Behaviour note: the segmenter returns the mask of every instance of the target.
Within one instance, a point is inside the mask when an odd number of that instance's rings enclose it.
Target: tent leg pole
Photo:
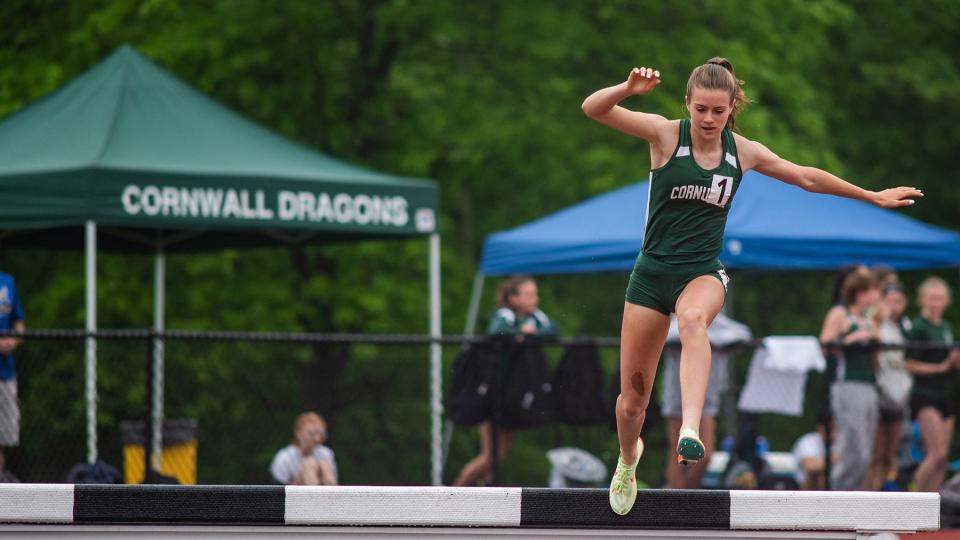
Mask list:
[[[726,436],[731,436],[736,437],[737,431],[737,421],[736,394],[733,385],[735,378],[735,363],[732,358],[729,358],[726,365],[726,376],[727,384],[721,399],[723,412],[723,421],[722,432],[720,425],[715,426],[716,440],[721,442],[716,445],[718,448]],[[728,287],[721,312],[732,319],[733,314],[732,295],[732,282]]]
[[[477,317],[483,288],[485,280],[485,276],[482,272],[478,270],[475,275],[469,303],[467,317],[464,331],[464,335],[469,336],[473,336],[475,331]]]
[[[159,336],[154,340],[153,357],[153,399],[151,404],[152,452],[153,460],[152,467],[159,471],[161,467],[163,442],[162,437],[162,429],[164,417],[164,389],[165,385],[164,376],[164,338]],[[161,247],[155,256],[154,317],[154,331],[161,335],[165,329],[165,255]]]
[[[477,316],[481,297],[485,280],[485,276],[482,272],[478,270],[475,275],[470,297],[464,331],[464,336],[473,336],[475,329]],[[440,467],[442,471],[445,466],[453,433],[454,425],[451,421],[447,420],[446,425],[446,431],[443,442]]]
[[[97,430],[97,345],[96,338],[92,336],[87,336],[86,341],[85,382],[87,447],[87,460],[88,464],[94,464],[98,457]],[[85,270],[86,332],[91,333],[97,330],[96,275],[96,258],[97,254],[96,239],[97,230],[95,222],[87,221],[85,225]]]
[[[433,485],[442,485],[442,417],[443,411],[441,398],[442,388],[441,378],[442,374],[442,351],[440,341],[433,341],[430,346],[431,442],[431,481]],[[441,289],[440,272],[440,238],[438,233],[432,233],[429,238],[429,284],[430,306],[430,338],[439,338],[441,334],[441,310],[440,293]]]

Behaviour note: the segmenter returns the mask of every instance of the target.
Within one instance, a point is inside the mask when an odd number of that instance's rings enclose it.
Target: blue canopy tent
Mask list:
[[[774,269],[795,270],[832,269],[849,263],[886,264],[902,270],[954,266],[960,265],[960,234],[924,223],[895,211],[882,209],[863,202],[811,193],[751,171],[745,175],[730,212],[725,232],[722,262],[731,269]],[[600,195],[513,229],[489,235],[486,239],[471,299],[466,332],[472,332],[485,275],[582,273],[631,270],[643,241],[648,185],[646,181]]]

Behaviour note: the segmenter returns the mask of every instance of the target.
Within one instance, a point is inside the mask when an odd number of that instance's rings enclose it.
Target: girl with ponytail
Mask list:
[[[680,364],[682,422],[678,438],[677,462],[685,467],[703,460],[707,451],[698,434],[710,368],[711,352],[706,330],[724,303],[728,278],[719,258],[727,215],[743,174],[751,169],[808,191],[866,201],[884,208],[907,206],[923,194],[914,187],[899,187],[876,192],[865,190],[820,169],[798,165],[781,158],[761,144],[736,132],[736,117],[750,102],[729,60],[716,57],[695,68],[688,78],[684,102],[690,117],[673,121],[656,114],[629,110],[617,104],[628,97],[646,95],[662,82],[660,71],[649,67],[632,68],[625,82],[595,92],[582,103],[584,114],[600,123],[649,142],[651,163],[648,202],[643,244],[627,286],[621,332],[621,390],[615,410],[621,454],[611,483],[609,497],[612,510],[621,515],[628,513],[636,500],[636,467],[645,447],[639,436],[672,313],[678,318],[682,349]]]

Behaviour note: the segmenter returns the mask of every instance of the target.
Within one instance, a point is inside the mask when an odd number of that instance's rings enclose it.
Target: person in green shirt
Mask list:
[[[841,290],[842,305],[832,306],[825,318],[819,338],[826,350],[837,358],[837,378],[831,385],[831,413],[835,419],[837,464],[831,470],[831,489],[851,491],[864,489],[866,475],[871,458],[879,412],[879,403],[875,377],[876,351],[867,347],[878,338],[877,328],[871,310],[875,308],[881,296],[875,277],[870,270],[863,268],[846,275]]]
[[[516,336],[518,341],[527,335],[545,337],[555,337],[558,333],[557,327],[548,316],[539,309],[539,297],[536,282],[530,276],[513,276],[503,281],[497,290],[497,310],[491,315],[486,334],[490,336]],[[488,478],[492,472],[493,442],[491,421],[484,421],[479,426],[482,452],[463,467],[453,485],[458,486],[471,486],[481,479]],[[498,460],[501,464],[506,457],[512,440],[512,430],[501,426],[497,428]]]
[[[937,492],[944,480],[948,462],[949,447],[953,436],[955,412],[955,405],[952,399],[953,389],[953,371],[960,367],[960,353],[954,346],[950,324],[942,316],[951,299],[950,290],[945,281],[936,277],[929,277],[918,287],[918,301],[921,307],[921,314],[913,320],[912,327],[906,336],[909,343],[926,344],[927,347],[907,348],[906,368],[915,377],[910,399],[911,416],[918,422],[926,454],[915,472],[914,479],[918,491]]]
[[[650,93],[661,81],[659,70],[645,67],[632,68],[626,81],[594,92],[580,106],[590,119],[649,143],[651,168],[643,244],[627,288],[621,330],[621,393],[617,400],[616,415],[620,454],[609,492],[611,507],[616,514],[628,514],[636,499],[636,467],[644,448],[640,434],[672,312],[677,314],[682,348],[680,364],[682,420],[677,449],[678,464],[691,464],[703,459],[706,450],[698,435],[711,364],[711,352],[706,330],[724,303],[728,277],[718,258],[722,251],[726,219],[743,174],[751,169],[808,191],[856,199],[887,208],[907,206],[923,194],[913,187],[900,187],[877,192],[865,190],[817,168],[800,166],[781,158],[761,144],[734,133],[736,115],[749,102],[729,60],[714,57],[693,70],[688,79],[684,99],[689,118],[671,120],[657,114],[629,110],[617,104],[625,99]]]
[[[537,285],[532,278],[525,276],[514,276],[504,281],[498,290],[498,308],[492,315],[488,324],[486,334],[491,336],[504,335],[535,335],[543,337],[555,337],[558,332],[553,322],[539,307],[539,299]]]

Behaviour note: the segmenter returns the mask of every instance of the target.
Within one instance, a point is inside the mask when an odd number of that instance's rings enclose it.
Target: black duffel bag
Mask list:
[[[605,379],[601,367],[598,347],[594,344],[579,344],[567,347],[555,371],[553,389],[555,396],[557,420],[572,425],[591,425],[609,422],[612,416],[608,408],[605,397]]]
[[[462,350],[453,363],[450,383],[445,402],[445,411],[448,418],[455,424],[461,426],[473,426],[492,417],[493,382],[496,368],[497,358],[492,345],[487,343],[475,343]]]
[[[506,354],[502,384],[503,389],[500,402],[500,423],[503,427],[513,429],[538,427],[553,421],[555,409],[553,387],[548,364],[542,346],[533,338],[527,337],[523,342],[515,343],[504,350]]]

